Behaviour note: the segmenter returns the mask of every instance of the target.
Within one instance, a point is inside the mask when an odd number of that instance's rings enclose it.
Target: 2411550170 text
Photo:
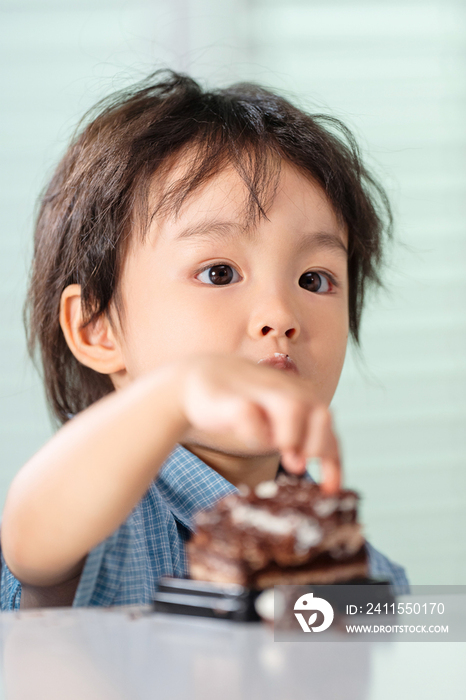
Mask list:
[[[440,602],[432,603],[406,603],[402,602],[394,603],[376,604],[367,602],[365,607],[351,604],[346,605],[346,615],[367,614],[396,614],[400,615],[407,614],[443,614],[445,610],[444,604]]]

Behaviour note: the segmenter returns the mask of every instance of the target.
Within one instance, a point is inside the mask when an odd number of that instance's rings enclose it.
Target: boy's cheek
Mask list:
[[[126,365],[131,375],[135,377],[152,370],[164,364],[193,355],[216,352],[228,354],[237,352],[238,343],[237,334],[229,324],[228,333],[225,327],[225,318],[232,317],[221,312],[218,307],[209,315],[205,309],[200,312],[187,304],[179,309],[177,304],[171,311],[166,306],[164,314],[148,314],[132,325],[127,335],[126,350]]]
[[[321,348],[319,355],[320,359],[319,366],[314,367],[313,375],[311,379],[316,389],[316,398],[322,401],[325,405],[329,406],[333,398],[339,382],[343,368],[347,349],[348,331],[337,334],[329,344]]]

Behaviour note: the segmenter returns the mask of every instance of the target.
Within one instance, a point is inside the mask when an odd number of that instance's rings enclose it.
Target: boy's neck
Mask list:
[[[234,455],[219,451],[202,445],[194,444],[184,444],[183,446],[194,454],[228,481],[237,487],[244,483],[252,489],[260,482],[275,479],[278,471],[280,461],[280,457],[278,453],[255,456],[242,456]]]

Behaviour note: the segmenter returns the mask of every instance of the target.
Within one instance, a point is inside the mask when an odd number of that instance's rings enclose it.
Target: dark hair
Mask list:
[[[266,216],[266,200],[276,184],[282,158],[311,176],[325,191],[337,214],[345,221],[349,235],[349,320],[351,333],[356,342],[367,283],[379,284],[383,237],[391,230],[391,212],[385,192],[363,165],[353,135],[338,119],[322,114],[308,115],[278,95],[252,84],[240,84],[224,89],[205,91],[191,78],[171,72],[157,72],[142,83],[97,104],[98,115],[76,136],[56,170],[42,198],[35,231],[34,257],[26,311],[30,353],[40,344],[47,396],[55,414],[62,423],[114,389],[110,378],[79,363],[69,349],[59,324],[60,297],[67,284],[81,284],[84,320],[89,322],[108,310],[110,300],[115,296],[135,212],[153,214],[177,210],[192,192],[227,165],[235,167],[248,188],[250,216]],[[188,151],[192,160],[189,172],[164,191],[164,176],[182,152]],[[155,211],[148,212],[148,192],[155,173],[162,192]]]

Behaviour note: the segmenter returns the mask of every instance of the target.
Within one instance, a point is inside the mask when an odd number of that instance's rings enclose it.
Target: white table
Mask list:
[[[406,643],[394,642],[350,643],[276,643],[270,628],[260,623],[237,623],[149,613],[147,608],[125,609],[55,609],[0,614],[3,697],[9,700],[285,700],[418,700],[466,700],[466,643]]]

